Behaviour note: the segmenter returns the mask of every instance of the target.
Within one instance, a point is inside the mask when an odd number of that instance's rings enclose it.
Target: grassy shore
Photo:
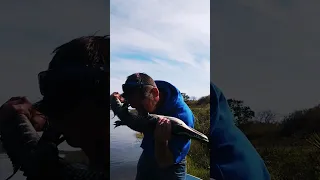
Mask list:
[[[296,111],[293,112],[283,118],[273,122],[259,122],[255,121],[244,124],[239,128],[243,131],[262,157],[270,173],[272,180],[320,180],[320,135],[316,135],[320,133],[320,107],[319,105],[312,108]]]
[[[192,141],[191,146],[189,153],[187,157],[187,173],[205,180],[209,179],[209,168],[210,164],[209,157],[209,150],[207,145],[205,144],[200,143],[196,141]],[[209,134],[210,120],[209,122],[210,111],[209,96],[201,98],[197,101],[187,101],[187,103],[193,112],[196,119],[195,124],[195,129],[196,129],[201,132],[208,136]],[[136,137],[139,139],[143,139],[143,134],[139,133],[136,133]]]

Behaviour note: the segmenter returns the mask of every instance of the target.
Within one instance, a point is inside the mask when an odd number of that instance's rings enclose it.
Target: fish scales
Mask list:
[[[175,135],[183,136],[190,139],[194,139],[205,143],[208,143],[209,141],[206,135],[188,126],[181,120],[177,118],[173,117],[159,115],[153,114],[139,115],[136,113],[130,112],[127,104],[123,103],[117,98],[113,96],[110,97],[110,102],[111,108],[114,113],[115,116],[118,116],[119,120],[115,121],[114,126],[115,124],[115,128],[119,126],[125,125],[135,131],[144,133],[145,132],[153,132],[156,126],[157,121],[162,117],[169,119],[171,123],[172,127],[172,134]]]

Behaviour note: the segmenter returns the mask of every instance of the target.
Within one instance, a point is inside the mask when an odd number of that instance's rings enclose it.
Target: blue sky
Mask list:
[[[191,96],[200,97],[210,94],[209,81],[210,83],[210,0],[177,0],[173,1],[169,0],[150,0],[146,1],[126,0],[111,0],[110,35],[111,33],[111,72],[110,87],[111,92],[122,92],[121,87],[128,75],[138,72],[143,72],[149,74],[154,80],[165,80],[175,85],[181,92],[185,92]]]

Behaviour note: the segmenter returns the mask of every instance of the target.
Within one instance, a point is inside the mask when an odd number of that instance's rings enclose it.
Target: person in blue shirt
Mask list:
[[[270,175],[261,157],[247,138],[237,127],[234,123],[234,117],[225,97],[218,87],[217,87],[211,82],[210,91],[211,104],[210,111],[210,178],[217,180],[270,180]]]
[[[169,119],[161,119],[157,125],[154,133],[144,135],[141,146],[143,151],[138,162],[137,169],[136,180],[165,180],[184,180],[186,176],[186,157],[189,151],[191,143],[190,140],[174,136],[171,137],[171,127]],[[151,77],[144,73],[136,73],[129,76],[123,86],[123,97],[127,100],[131,107],[135,108],[139,114],[150,113],[175,117],[181,119],[184,123],[190,127],[194,128],[194,116],[192,112],[185,102],[179,90],[171,84],[165,81],[154,81]]]

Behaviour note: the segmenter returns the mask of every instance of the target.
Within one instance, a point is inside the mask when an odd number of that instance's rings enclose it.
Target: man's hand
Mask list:
[[[154,133],[155,141],[155,154],[159,167],[164,168],[169,166],[173,164],[173,156],[168,146],[168,141],[170,140],[171,136],[171,121],[166,118],[161,118],[157,123],[156,128]]]
[[[37,111],[32,108],[32,104],[29,102],[27,98],[23,97],[13,97],[10,99],[0,107],[0,126],[8,121],[9,121],[15,118],[18,114],[24,115],[28,118],[33,126],[36,130],[37,131],[41,131],[43,128],[46,121],[46,118],[41,113]]]
[[[5,103],[0,107],[0,117],[1,139],[4,148],[5,148],[9,158],[16,169],[15,170],[21,169],[24,173],[25,176],[36,177],[42,176],[45,172],[47,175],[49,170],[54,169],[52,164],[56,164],[58,157],[58,151],[55,145],[51,143],[38,143],[40,138],[36,130],[42,130],[46,120],[44,116],[39,112],[34,109],[32,104],[24,97],[13,97]],[[50,168],[46,167],[50,164]]]
[[[167,142],[171,137],[171,123],[169,119],[165,118],[161,118],[157,123],[154,133],[155,141],[160,142]]]
[[[113,92],[111,95],[111,97],[114,97],[120,100],[121,103],[122,101],[122,103],[126,100],[121,96],[122,95],[117,92]]]

